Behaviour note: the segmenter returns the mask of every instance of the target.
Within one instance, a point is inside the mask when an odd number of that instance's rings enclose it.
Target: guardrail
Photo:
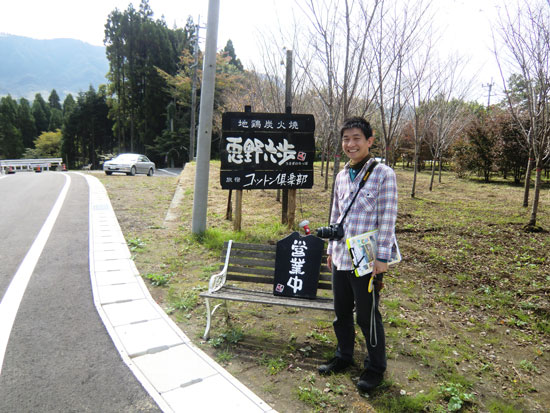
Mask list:
[[[53,166],[61,166],[63,162],[62,158],[41,158],[37,159],[10,159],[0,160],[0,173],[5,173],[10,166],[17,171],[34,171],[36,167],[40,166],[43,169],[49,170]]]

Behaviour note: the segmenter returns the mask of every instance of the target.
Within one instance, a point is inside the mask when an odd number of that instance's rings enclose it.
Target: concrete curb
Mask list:
[[[167,212],[163,223],[165,226],[169,223],[177,222],[179,215],[178,208],[182,201],[184,197],[184,191],[181,185],[181,181],[184,173],[184,169],[178,176],[178,179],[173,197],[173,198]]]
[[[94,303],[103,322],[123,360],[164,412],[222,411],[227,412],[275,412],[272,408],[231,375],[205,353],[193,344],[152,298],[133,261],[104,186],[98,179],[88,174],[80,174],[86,178],[90,189],[89,218],[90,272]]]

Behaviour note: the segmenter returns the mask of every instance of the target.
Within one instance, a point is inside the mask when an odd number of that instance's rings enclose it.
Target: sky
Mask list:
[[[66,38],[78,39],[94,45],[103,45],[104,27],[108,14],[115,9],[125,10],[131,2],[137,10],[140,1],[117,0],[0,0],[0,32],[39,39]],[[514,0],[434,0],[434,4],[438,7],[436,23],[445,32],[438,42],[441,56],[454,51],[469,58],[468,70],[471,76],[477,75],[472,98],[486,102],[488,89],[486,85],[494,83],[493,91],[497,93],[502,82],[494,56],[491,51],[492,39],[489,21],[495,19],[497,14],[495,4],[509,3]],[[260,62],[260,51],[257,43],[259,29],[277,31],[280,25],[290,21],[295,0],[220,0],[219,28],[217,45],[219,50],[224,47],[228,39],[232,40],[237,55],[246,67],[250,62]],[[208,0],[149,0],[155,18],[165,17],[168,27],[183,27],[188,17],[192,16],[195,22],[206,23],[208,12]],[[206,30],[202,30],[201,37],[206,37]]]

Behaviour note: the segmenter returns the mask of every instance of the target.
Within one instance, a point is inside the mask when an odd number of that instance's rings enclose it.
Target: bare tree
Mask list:
[[[497,52],[495,46],[495,53],[500,70],[510,112],[520,129],[534,160],[536,171],[534,194],[530,218],[526,229],[535,229],[536,223],[540,192],[542,168],[550,156],[550,75],[549,71],[550,59],[550,0],[542,1],[522,0],[513,11],[506,6],[500,16],[496,30],[505,47],[505,52],[501,53]],[[505,76],[505,67],[510,67],[511,73],[517,73],[523,78],[525,89],[525,104],[521,105],[515,104],[509,84]],[[531,165],[528,165],[528,174],[526,178],[526,193],[528,189]]]
[[[430,62],[431,58],[431,43],[429,43],[423,54],[419,53],[408,61],[407,85],[410,89],[409,94],[409,103],[412,113],[412,118],[411,122],[412,126],[414,146],[414,151],[413,168],[414,166],[413,180],[411,188],[411,197],[414,198],[416,194],[416,185],[418,169],[419,155],[421,147],[429,127],[436,113],[434,106],[428,104],[438,91],[437,74]]]
[[[437,71],[438,93],[428,104],[434,112],[431,115],[431,130],[427,140],[432,156],[432,170],[429,188],[432,192],[436,162],[439,166],[439,178],[441,182],[441,169],[443,156],[467,125],[469,121],[469,113],[464,101],[470,92],[473,79],[464,80],[462,74],[467,65],[467,61],[462,57],[450,57],[440,64]]]
[[[294,24],[293,30],[278,33],[258,32],[258,43],[262,57],[262,67],[257,67],[251,63],[251,83],[248,88],[251,101],[255,102],[254,111],[285,113],[285,80],[286,74],[285,57],[287,48],[293,49],[298,47],[299,31],[299,25]],[[303,70],[293,70],[292,79],[292,104],[294,112],[302,112],[310,108],[306,98],[308,85]]]
[[[367,35],[371,27],[377,9],[384,0],[357,1],[347,0],[328,0],[320,1],[308,0],[302,8],[303,13],[308,22],[309,35],[307,39],[307,47],[297,53],[297,62],[309,79],[309,84],[322,104],[323,111],[319,116],[326,119],[328,130],[324,146],[327,150],[326,163],[325,189],[328,189],[328,177],[329,157],[334,156],[334,174],[338,173],[340,152],[337,126],[358,107],[358,102],[368,95],[365,91],[370,84],[365,72],[369,67],[363,63],[368,60]]]
[[[405,74],[407,63],[417,52],[421,46],[426,27],[429,22],[426,18],[431,3],[421,0],[416,2],[396,1],[391,9],[386,9],[383,3],[378,9],[379,16],[376,23],[376,29],[369,32],[370,43],[374,51],[372,64],[376,85],[380,125],[382,133],[382,142],[385,153],[386,162],[392,164],[390,157],[390,150],[398,146],[398,139],[401,134],[404,123],[404,117],[408,99],[412,90],[406,86]]]

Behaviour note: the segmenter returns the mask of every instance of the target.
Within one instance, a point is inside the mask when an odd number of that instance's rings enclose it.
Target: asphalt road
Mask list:
[[[45,172],[41,174],[19,173],[0,178],[0,298],[0,337],[9,337],[5,346],[0,346],[0,358],[3,362],[0,375],[0,412],[148,412],[159,411],[157,406],[121,359],[99,317],[93,303],[90,282],[88,254],[88,186],[83,176],[72,173]],[[64,187],[67,191],[58,216],[30,274],[28,282],[18,308],[7,305],[17,277],[26,267],[34,243]],[[14,317],[12,329],[7,320]]]

